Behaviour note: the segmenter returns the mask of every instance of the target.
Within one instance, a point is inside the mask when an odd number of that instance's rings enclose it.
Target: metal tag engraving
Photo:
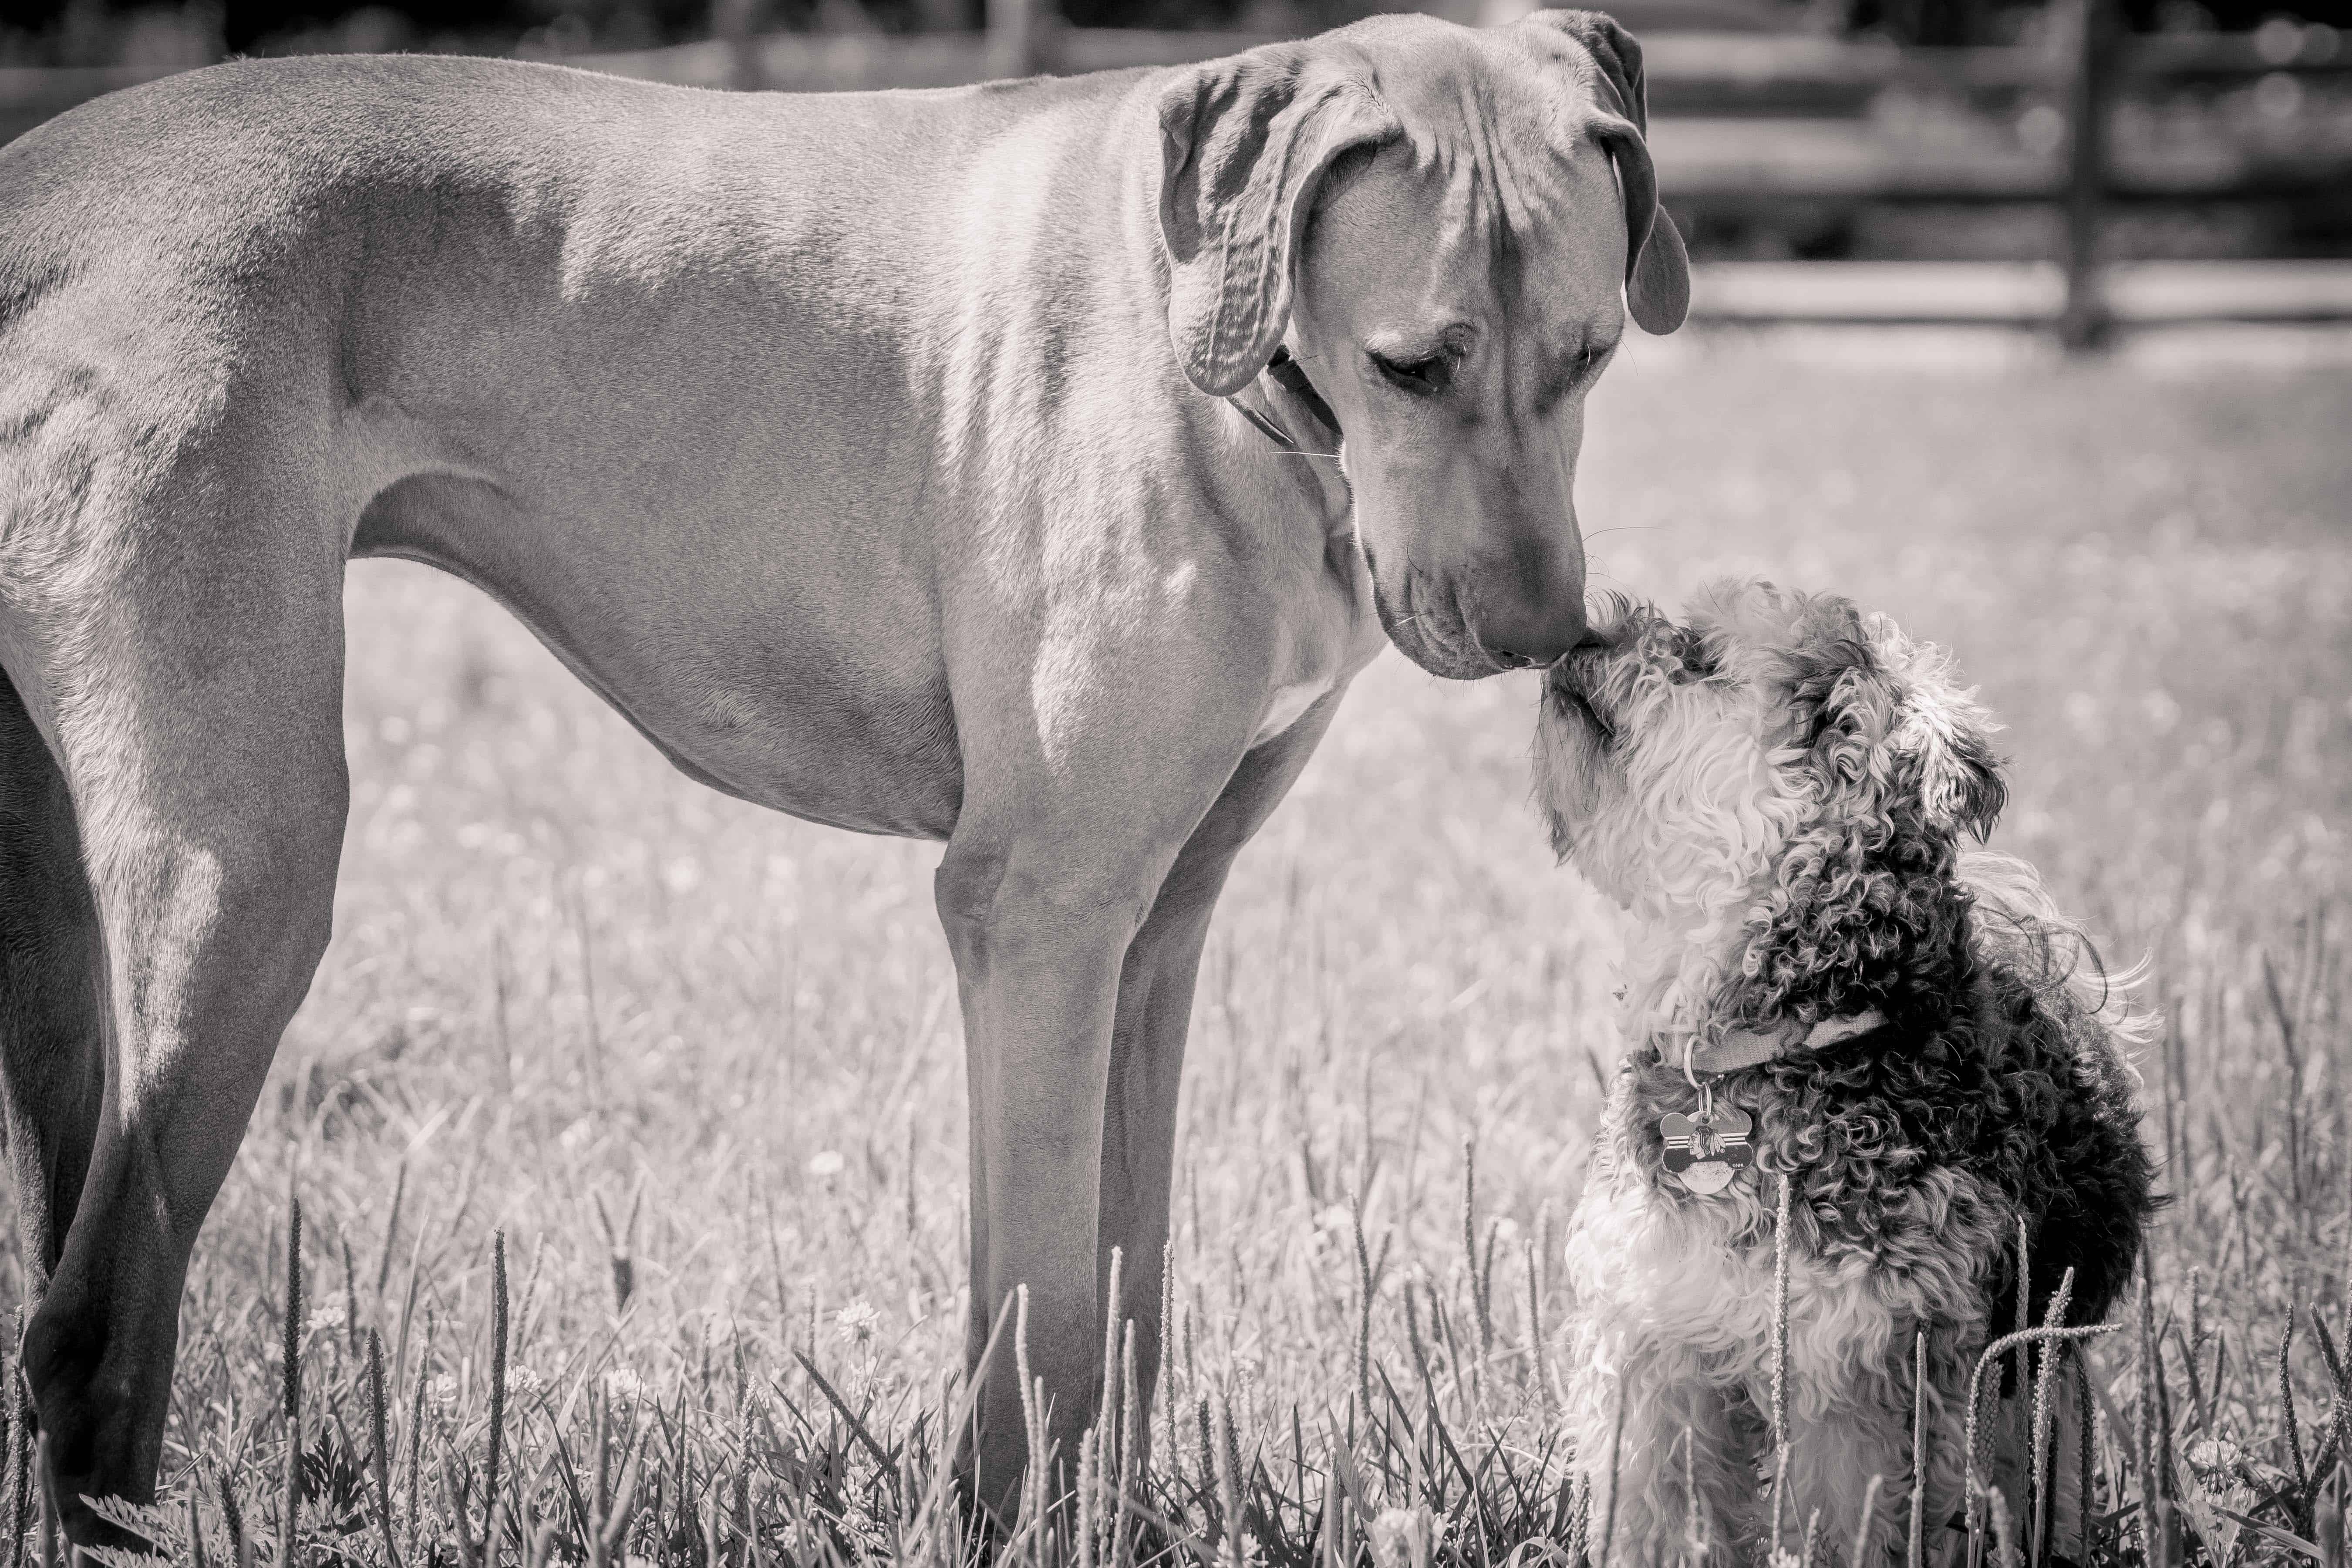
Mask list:
[[[1749,1140],[1753,1128],[1752,1117],[1738,1108],[1715,1109],[1708,1095],[1696,1117],[1677,1112],[1666,1114],[1660,1121],[1665,1172],[1692,1194],[1709,1196],[1727,1187],[1738,1169],[1754,1163],[1755,1152]]]

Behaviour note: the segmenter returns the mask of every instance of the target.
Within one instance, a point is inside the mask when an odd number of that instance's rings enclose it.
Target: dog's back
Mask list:
[[[2153,1019],[2128,1005],[2128,978],[2110,978],[2080,930],[2057,911],[2031,867],[2011,857],[1979,850],[1962,856],[1958,875],[1972,895],[1971,927],[1979,979],[1954,1048],[1990,1063],[1993,1094],[1979,1106],[1973,1148],[1955,1152],[1998,1183],[2030,1225],[2029,1323],[2042,1323],[2051,1296],[2069,1270],[2074,1276],[2065,1320],[2075,1324],[2101,1322],[2125,1294],[2138,1256],[2144,1225],[2158,1205],[2152,1164],[2139,1133],[2138,1079],[2126,1053],[2149,1038]],[[2016,1300],[2016,1253],[2003,1254],[1988,1288],[1997,1302]]]

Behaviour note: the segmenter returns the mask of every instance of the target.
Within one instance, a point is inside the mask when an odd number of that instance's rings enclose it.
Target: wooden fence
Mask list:
[[[2058,298],[2044,310],[2050,279],[2005,288],[2025,319],[2042,318],[2072,345],[2096,343],[2116,319],[2100,237],[2117,207],[2215,204],[2335,205],[2352,229],[2352,134],[2335,146],[2116,144],[2107,133],[2119,100],[2172,91],[2183,84],[2243,84],[2272,75],[2324,87],[2352,83],[2352,39],[2316,27],[2230,36],[2125,37],[2113,0],[2057,0],[2041,47],[1927,49],[1809,36],[1660,33],[1646,39],[1654,152],[1668,204],[1686,217],[1769,218],[1797,209],[1839,213],[1887,205],[2032,207],[2059,214]],[[707,87],[806,90],[951,86],[1010,75],[1185,63],[1270,41],[1265,35],[1065,27],[1034,0],[989,0],[987,32],[911,36],[751,34],[743,0],[718,0],[713,39],[637,53],[574,57],[569,63],[619,74]],[[0,69],[0,140],[88,98],[139,80],[135,71]],[[2334,275],[2307,268],[2268,270],[2289,292],[2255,313],[2310,319],[2352,315]],[[1912,132],[1872,114],[1889,94],[1966,107],[1935,135]],[[1833,314],[1820,289],[1796,288],[1790,315]],[[2175,292],[2180,299],[2246,297],[2242,281]],[[1950,320],[1988,320],[1962,289],[1948,313]],[[1737,319],[1756,320],[1761,307],[1751,286]],[[1932,296],[1905,312],[1906,319],[1935,319]],[[2016,132],[2032,115],[2041,117],[2038,143]]]

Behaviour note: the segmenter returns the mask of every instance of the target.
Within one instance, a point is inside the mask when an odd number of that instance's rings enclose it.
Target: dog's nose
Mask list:
[[[1499,658],[1536,666],[1548,666],[1584,640],[1588,630],[1583,596],[1581,561],[1574,571],[1520,575],[1508,591],[1481,602],[1475,632],[1482,645]]]
[[[1524,606],[1517,612],[1482,618],[1478,630],[1480,640],[1492,654],[1512,662],[1543,667],[1553,663],[1582,640],[1587,627],[1580,595],[1562,605]]]

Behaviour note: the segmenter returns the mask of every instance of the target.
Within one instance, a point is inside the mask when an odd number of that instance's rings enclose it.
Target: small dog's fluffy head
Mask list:
[[[1538,786],[1556,847],[1597,885],[1645,920],[1693,930],[1750,906],[1799,839],[1822,834],[1858,847],[1906,834],[1936,838],[1948,855],[1960,834],[1988,835],[2005,796],[1988,737],[1993,726],[1933,646],[1910,644],[1891,621],[1835,596],[1803,595],[1760,583],[1721,583],[1703,591],[1681,625],[1645,605],[1613,597],[1594,606],[1591,637],[1549,671],[1538,732]]]

